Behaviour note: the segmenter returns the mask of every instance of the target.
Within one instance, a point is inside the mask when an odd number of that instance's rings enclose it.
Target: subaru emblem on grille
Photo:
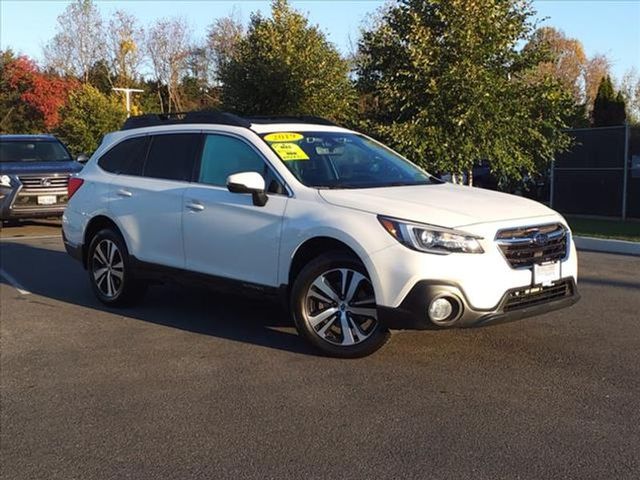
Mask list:
[[[51,185],[51,180],[52,179],[44,177],[46,178],[42,178],[40,182],[41,186],[46,187],[50,187]]]
[[[548,240],[548,238],[547,234],[538,232],[533,237],[533,242],[535,245],[542,246],[547,244]]]

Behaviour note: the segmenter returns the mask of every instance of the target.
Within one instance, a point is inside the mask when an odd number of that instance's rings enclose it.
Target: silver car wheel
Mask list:
[[[99,291],[107,298],[114,298],[119,294],[123,287],[124,271],[124,265],[122,256],[117,246],[112,240],[104,239],[99,242],[95,248],[92,260],[92,273],[95,284]]]
[[[304,315],[307,322],[318,336],[329,343],[342,346],[349,346],[361,343],[371,336],[376,330],[378,323],[375,297],[372,285],[368,278],[360,272],[346,268],[329,270],[320,275],[312,282],[307,291],[304,304]]]

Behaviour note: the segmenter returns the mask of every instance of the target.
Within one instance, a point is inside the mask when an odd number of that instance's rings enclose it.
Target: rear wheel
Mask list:
[[[352,358],[366,356],[376,351],[386,343],[390,333],[378,322],[375,294],[366,270],[360,261],[352,256],[341,252],[333,252],[322,256],[309,263],[300,273],[294,282],[291,299],[291,310],[299,333],[324,353],[335,357]]]
[[[92,239],[89,246],[87,261],[87,268],[92,288],[98,299],[107,306],[128,306],[142,298],[146,290],[146,284],[136,278],[132,270],[130,261],[126,246],[120,234],[110,229],[102,229]]]
[[[4,219],[0,221],[0,228],[5,227],[10,227],[17,226],[19,225],[19,221],[14,219],[8,219],[4,220]]]

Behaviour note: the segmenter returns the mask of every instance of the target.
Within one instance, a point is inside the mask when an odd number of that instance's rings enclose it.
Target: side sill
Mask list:
[[[173,267],[169,267],[140,260],[133,256],[130,256],[132,267],[137,277],[153,282],[164,283],[179,283],[191,286],[203,287],[217,291],[234,294],[239,294],[257,298],[269,298],[278,299],[282,298],[287,289],[287,285],[282,285],[278,287],[264,285],[191,271]]]

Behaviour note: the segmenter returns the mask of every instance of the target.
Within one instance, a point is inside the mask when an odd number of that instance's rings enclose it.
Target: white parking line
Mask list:
[[[20,294],[27,295],[31,293],[27,290],[25,290],[22,286],[14,277],[7,273],[4,269],[0,268],[0,277],[4,277]]]
[[[12,237],[0,237],[0,241],[20,241],[24,240],[43,239],[54,239],[52,238],[61,239],[61,235],[41,235],[39,236],[34,236]]]
[[[21,240],[44,239],[62,239],[62,237],[59,233],[58,235],[46,235],[24,236],[14,236],[0,237],[0,241],[14,240]]]

